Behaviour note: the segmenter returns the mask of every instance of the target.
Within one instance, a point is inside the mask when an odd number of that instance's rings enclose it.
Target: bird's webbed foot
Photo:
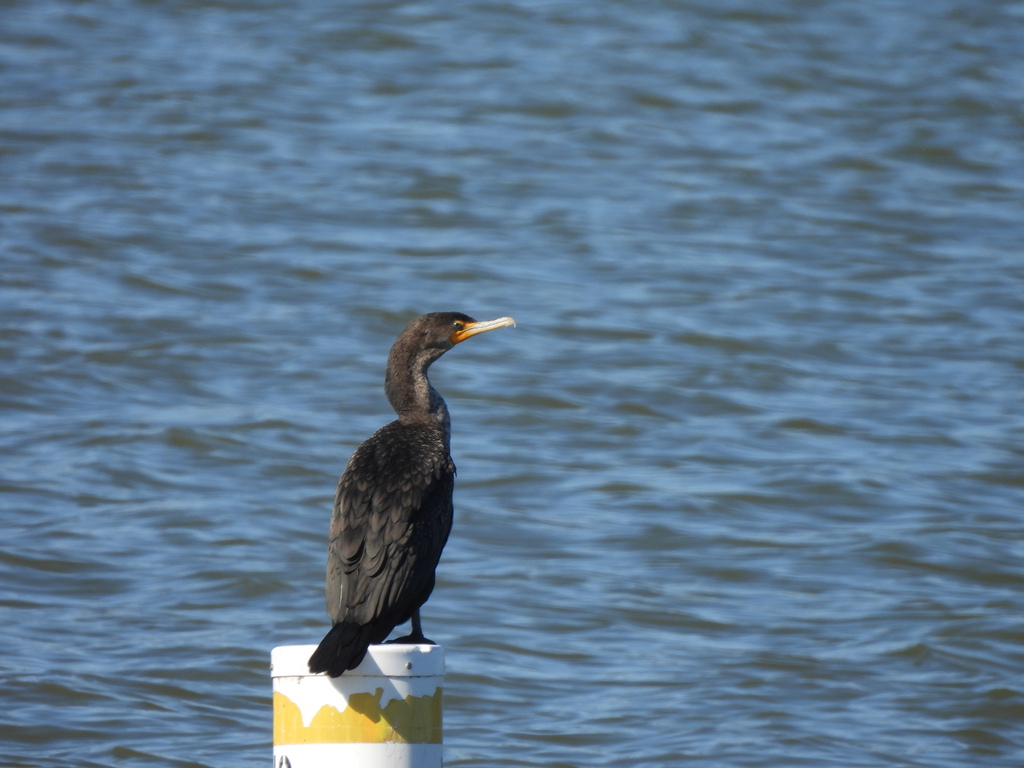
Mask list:
[[[418,608],[411,615],[412,630],[410,634],[390,641],[386,644],[414,644],[437,645],[437,643],[425,637],[422,631],[421,621]]]
[[[386,644],[413,644],[436,645],[438,644],[436,642],[427,638],[421,633],[417,634],[410,634],[402,637],[387,641]]]

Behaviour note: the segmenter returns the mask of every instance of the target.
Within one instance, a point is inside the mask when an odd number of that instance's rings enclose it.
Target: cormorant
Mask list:
[[[383,642],[395,627],[411,619],[411,634],[392,642],[431,643],[422,633],[419,610],[429,597],[435,584],[435,570],[452,525],[455,466],[450,455],[450,422],[446,404],[427,379],[427,368],[456,344],[472,336],[516,323],[510,316],[482,322],[456,311],[421,315],[405,326],[389,352],[384,392],[399,418],[383,427],[356,449],[338,482],[330,528],[325,605],[333,626],[308,661],[311,673],[326,672],[333,678],[356,667],[363,659],[369,645]]]

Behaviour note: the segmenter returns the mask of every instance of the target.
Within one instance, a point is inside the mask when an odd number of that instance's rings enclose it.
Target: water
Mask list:
[[[270,648],[317,641],[326,628],[321,592],[332,487],[352,448],[390,417],[381,389],[386,350],[405,321],[422,311],[456,308],[482,318],[512,314],[520,326],[472,340],[443,359],[432,372],[452,411],[457,520],[423,624],[448,652],[444,741],[447,766],[1018,766],[1024,762],[1024,447],[1024,260],[1024,55],[1024,3],[583,2],[343,3],[7,0],[0,11],[0,406],[1,410],[0,746],[6,766],[250,766],[270,763]]]

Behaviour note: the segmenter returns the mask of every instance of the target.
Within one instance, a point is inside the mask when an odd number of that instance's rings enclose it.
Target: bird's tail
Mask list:
[[[309,659],[308,666],[311,673],[327,672],[330,677],[338,677],[346,671],[353,669],[361,663],[372,641],[366,626],[343,621],[334,625],[321,642]]]

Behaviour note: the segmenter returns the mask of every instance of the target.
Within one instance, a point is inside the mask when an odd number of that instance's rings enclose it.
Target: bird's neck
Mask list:
[[[431,385],[427,376],[427,370],[433,359],[415,360],[412,365],[389,365],[385,376],[385,392],[389,402],[403,424],[427,424],[436,425],[445,434],[445,444],[449,444],[450,428],[450,420],[446,404],[442,397]]]

